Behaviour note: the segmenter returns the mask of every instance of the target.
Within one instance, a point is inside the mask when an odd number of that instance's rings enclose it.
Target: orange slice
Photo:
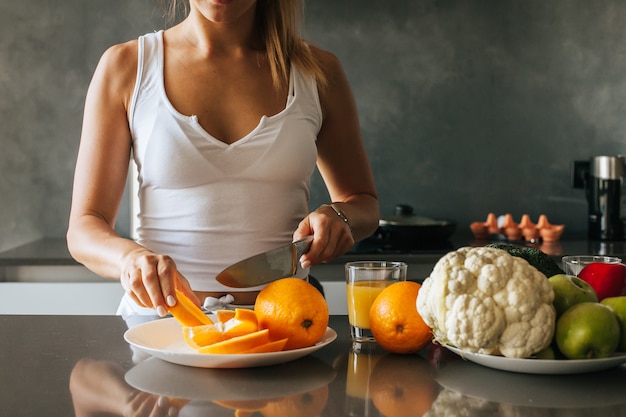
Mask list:
[[[258,318],[256,314],[252,309],[237,308],[233,310],[227,310],[223,309],[214,311],[218,322],[226,324],[225,323],[234,318],[241,320],[254,321],[252,322],[258,323]]]
[[[198,348],[198,352],[209,354],[234,354],[246,352],[256,347],[270,342],[268,329],[263,329],[255,332],[235,337],[209,345]]]
[[[267,344],[260,345],[245,352],[246,353],[266,353],[282,351],[287,343],[288,339],[284,338],[279,340],[266,343]]]
[[[224,313],[228,310],[221,310],[223,313],[218,312],[217,322],[204,325],[194,326],[183,326],[183,336],[187,343],[195,349],[223,341],[235,337],[241,336],[258,331],[258,320],[255,312],[250,309],[236,309],[231,313]]]
[[[235,311],[233,310],[218,310],[215,312],[218,322],[223,323],[235,317]]]
[[[197,349],[197,348],[222,341],[227,339],[227,335],[223,331],[221,323],[214,324],[210,324],[197,326],[183,326],[183,336],[186,342],[192,347]]]
[[[234,319],[242,321],[247,321],[253,323],[258,326],[258,317],[255,311],[251,309],[237,308],[236,307],[235,312]]]
[[[184,326],[196,326],[208,324],[211,324],[212,322],[199,307],[194,304],[188,297],[178,290],[175,290],[177,301],[176,305],[168,308],[169,312]]]

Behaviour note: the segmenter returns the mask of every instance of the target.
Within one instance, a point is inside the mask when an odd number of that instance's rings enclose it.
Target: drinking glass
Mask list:
[[[611,256],[593,255],[576,255],[572,256],[566,256],[562,257],[563,268],[566,274],[571,275],[577,276],[584,267],[589,264],[597,262],[602,263],[621,263],[622,259],[615,257]]]
[[[345,263],[346,278],[346,287],[348,312],[352,341],[358,343],[376,342],[370,330],[369,312],[376,297],[386,287],[396,282],[406,281],[407,271],[407,266],[405,262],[383,261],[357,261]]]

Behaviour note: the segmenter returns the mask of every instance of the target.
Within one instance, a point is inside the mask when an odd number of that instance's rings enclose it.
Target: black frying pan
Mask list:
[[[381,217],[377,234],[381,234],[387,241],[399,245],[409,245],[413,243],[436,242],[444,241],[450,238],[456,229],[456,223],[450,220],[434,219],[413,214],[413,207],[406,205],[400,204],[395,207],[395,211],[394,215]]]

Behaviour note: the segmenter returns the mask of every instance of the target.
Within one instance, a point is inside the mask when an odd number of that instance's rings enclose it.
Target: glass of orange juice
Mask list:
[[[346,382],[345,417],[381,417],[382,415],[378,413],[370,395],[370,376],[378,361],[387,354],[375,344],[368,343],[361,345],[362,349],[356,350],[352,349],[348,357],[348,364],[346,372]]]
[[[369,314],[373,301],[382,290],[393,283],[406,280],[407,272],[407,266],[405,262],[383,261],[357,261],[345,263],[346,278],[346,285],[348,312],[352,341],[360,343],[376,342],[370,330]]]

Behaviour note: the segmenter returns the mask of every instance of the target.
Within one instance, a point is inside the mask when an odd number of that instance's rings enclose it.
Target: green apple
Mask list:
[[[611,356],[616,350],[620,339],[620,325],[616,315],[610,307],[597,302],[585,302],[574,305],[570,308],[557,320],[555,336],[558,348],[567,359],[582,359],[603,358]]]
[[[621,352],[626,352],[626,296],[620,296],[616,297],[610,297],[606,298],[601,301],[602,304],[606,305],[612,309],[617,317],[620,324],[621,335],[617,350]]]
[[[564,274],[558,274],[548,278],[553,288],[555,296],[553,303],[556,309],[557,317],[561,316],[565,311],[574,305],[583,302],[598,302],[598,298],[594,290],[591,285],[576,276]]]

